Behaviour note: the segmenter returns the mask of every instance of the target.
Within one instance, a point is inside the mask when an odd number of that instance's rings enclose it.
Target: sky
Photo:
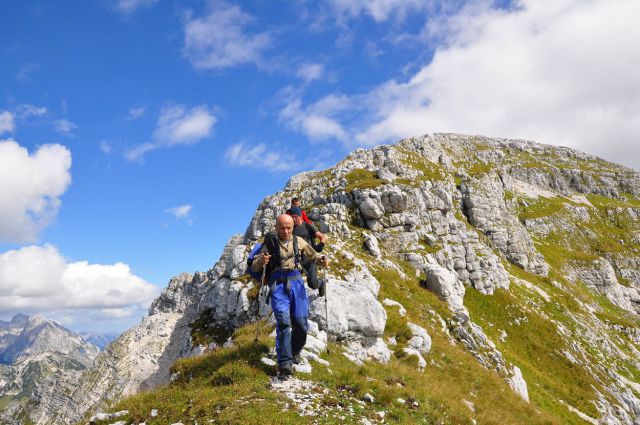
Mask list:
[[[211,269],[231,235],[244,232],[261,199],[282,189],[293,173],[330,167],[353,149],[397,142],[401,139],[440,131],[524,139],[573,147],[640,170],[640,3],[636,0],[466,0],[248,0],[241,2],[214,0],[173,1],[169,0],[22,1],[0,0],[0,320],[10,319],[14,313],[42,314],[78,331],[122,331],[138,322],[173,275]]]

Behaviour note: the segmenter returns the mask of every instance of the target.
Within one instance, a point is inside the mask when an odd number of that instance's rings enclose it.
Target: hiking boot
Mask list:
[[[292,376],[293,376],[294,372],[292,365],[288,364],[278,366],[278,374],[282,379],[286,379]]]
[[[320,280],[320,285],[318,289],[318,297],[324,297],[326,294],[326,281],[324,280]]]
[[[293,355],[293,362],[294,364],[298,364],[302,363],[303,359],[300,353]]]

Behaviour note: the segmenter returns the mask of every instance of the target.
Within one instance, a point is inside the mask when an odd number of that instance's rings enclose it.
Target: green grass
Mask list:
[[[197,423],[250,424],[277,423],[284,424],[329,423],[359,424],[358,418],[340,416],[347,406],[352,406],[359,416],[376,421],[375,412],[386,411],[385,423],[471,424],[472,417],[479,424],[560,424],[553,417],[520,399],[497,374],[484,368],[459,344],[452,344],[441,331],[439,323],[433,321],[432,310],[447,320],[452,316],[444,302],[422,287],[407,262],[396,261],[409,277],[403,280],[397,272],[379,268],[375,273],[381,284],[380,298],[388,297],[402,303],[408,311],[407,317],[400,317],[395,306],[387,309],[389,317],[384,335],[397,337],[399,349],[411,336],[407,325],[410,321],[427,329],[432,338],[432,350],[426,358],[429,364],[424,372],[417,371],[414,357],[394,356],[388,364],[369,362],[357,367],[342,355],[340,346],[331,344],[329,353],[321,355],[331,363],[329,369],[315,363],[312,375],[300,377],[316,383],[317,387],[328,391],[320,398],[320,404],[328,416],[313,419],[301,416],[284,406],[289,402],[280,394],[269,389],[268,382],[276,370],[260,361],[274,341],[266,336],[273,330],[269,326],[263,327],[258,343],[254,342],[255,324],[244,326],[234,333],[235,347],[218,349],[204,356],[178,360],[171,370],[179,375],[178,380],[169,385],[125,399],[113,407],[110,411],[129,410],[129,415],[122,420],[151,424]],[[362,406],[355,402],[367,392],[374,396],[376,402]],[[473,402],[476,410],[475,415],[462,403],[463,398]],[[159,417],[150,418],[151,409],[158,409]],[[406,404],[397,403],[398,397],[407,400]]]
[[[640,208],[640,201],[629,194],[623,193],[622,195],[625,199],[612,198],[606,197],[602,195],[596,194],[590,194],[586,195],[587,199],[597,208],[605,211],[609,208]]]
[[[543,218],[559,213],[564,213],[566,205],[577,205],[576,203],[564,197],[556,197],[552,198],[541,197],[533,199],[520,200],[518,204],[518,216],[521,220]]]
[[[348,192],[356,189],[376,188],[384,184],[384,181],[376,177],[374,172],[363,169],[355,169],[344,175],[347,182],[347,185],[345,189]]]
[[[222,345],[233,334],[233,330],[223,327],[214,325],[211,320],[212,314],[211,309],[207,309],[202,312],[196,320],[190,324],[192,343],[193,347],[200,345],[207,346],[211,343],[215,343],[218,345]]]
[[[403,147],[396,147],[397,151],[401,153],[403,157],[401,161],[409,167],[421,172],[423,176],[417,180],[418,182],[427,180],[432,181],[440,181],[445,180],[448,174],[441,164],[432,162],[419,154]],[[404,180],[405,183],[414,183],[408,180]]]
[[[599,417],[599,413],[592,402],[597,399],[594,388],[601,389],[599,384],[590,373],[580,366],[571,363],[560,351],[568,348],[565,342],[558,333],[557,328],[553,323],[534,313],[525,310],[515,296],[506,290],[497,290],[493,296],[486,296],[469,287],[465,296],[465,303],[475,321],[480,324],[506,358],[519,366],[527,383],[530,399],[533,404],[552,413],[564,423],[583,423],[557,400],[562,399],[592,417]],[[499,329],[503,329],[509,334],[504,344],[499,341]],[[519,324],[513,319],[520,318]]]

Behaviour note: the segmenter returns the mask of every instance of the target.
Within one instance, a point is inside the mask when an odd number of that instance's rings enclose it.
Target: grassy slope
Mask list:
[[[465,302],[473,320],[480,325],[504,355],[505,360],[520,367],[527,382],[531,403],[525,403],[493,372],[485,369],[457,343],[452,343],[438,318],[448,319],[447,306],[431,293],[423,289],[409,265],[391,257],[410,276],[404,280],[397,272],[375,267],[373,259],[362,251],[362,229],[355,228],[351,240],[345,241],[349,250],[368,263],[381,285],[379,299],[392,298],[407,308],[407,317],[400,317],[395,307],[387,307],[388,319],[385,337],[395,336],[399,344],[389,365],[371,363],[358,367],[341,356],[339,346],[332,345],[329,353],[322,356],[332,364],[328,369],[316,363],[312,375],[300,377],[318,383],[318,389],[327,388],[320,401],[326,416],[314,419],[322,423],[358,423],[353,417],[340,418],[342,407],[353,405],[357,416],[375,419],[375,412],[385,410],[387,423],[471,423],[472,419],[481,424],[584,423],[558,400],[563,400],[587,414],[598,418],[594,405],[595,390],[602,391],[607,378],[599,370],[569,361],[562,351],[571,351],[570,343],[586,344],[580,339],[581,323],[611,323],[629,327],[639,327],[637,319],[629,316],[579,283],[571,283],[564,278],[562,268],[567,262],[590,259],[606,250],[620,247],[606,235],[621,225],[605,220],[607,206],[637,206],[637,200],[627,199],[627,204],[591,196],[591,201],[598,209],[587,244],[561,235],[551,235],[550,239],[537,241],[540,250],[551,267],[550,275],[544,278],[527,273],[509,264],[505,265],[514,278],[510,290],[499,290],[492,296],[485,296],[472,289],[467,290]],[[274,341],[265,336],[272,330],[264,328],[259,343],[253,343],[254,324],[235,331],[236,347],[223,349],[197,358],[179,360],[173,368],[181,377],[168,386],[126,399],[113,408],[130,410],[128,419],[153,424],[207,422],[236,424],[269,423],[312,423],[311,419],[298,416],[283,396],[270,390],[267,383],[276,370],[259,362]],[[408,320],[426,328],[433,339],[432,350],[426,358],[428,365],[424,372],[417,372],[414,359],[403,356],[401,350],[408,338],[407,325]],[[550,167],[580,169],[584,171],[616,170],[611,164],[594,161],[578,163],[552,155],[538,156],[521,154],[512,156],[530,168]],[[551,217],[564,212],[559,199],[540,199],[519,212],[521,219]],[[603,354],[595,346],[585,350],[588,362],[610,364],[627,377],[637,380],[640,374],[633,364]],[[422,171],[430,179],[455,179],[439,167],[416,158],[416,154],[405,152],[407,165]],[[347,176],[348,188],[375,187],[383,184],[370,172],[355,170]],[[624,352],[630,341],[623,333],[603,326],[598,330],[616,342]],[[465,165],[469,175],[492,172],[496,166],[472,160]],[[519,283],[519,278],[543,290],[552,298],[548,301],[536,291]],[[368,392],[375,397],[375,403],[362,405],[354,402]],[[340,258],[333,266],[350,267],[349,261]],[[585,305],[597,306],[596,315],[586,311]],[[474,403],[475,414],[464,404],[463,399]],[[159,417],[150,418],[151,408],[159,409]],[[507,338],[500,342],[501,330],[507,331]],[[397,397],[409,400],[407,404],[398,404]],[[570,334],[563,336],[559,329],[559,324]]]

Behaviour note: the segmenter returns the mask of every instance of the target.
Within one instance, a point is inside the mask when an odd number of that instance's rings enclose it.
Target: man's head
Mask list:
[[[294,224],[297,226],[301,224],[302,222],[302,212],[300,208],[296,207],[291,207],[287,212],[294,220]]]
[[[299,198],[295,197],[293,199],[292,197],[291,203],[292,207],[300,207],[300,202]]]
[[[292,233],[294,225],[294,221],[292,217],[287,214],[280,214],[276,219],[276,232],[280,240],[287,240],[291,238]]]

